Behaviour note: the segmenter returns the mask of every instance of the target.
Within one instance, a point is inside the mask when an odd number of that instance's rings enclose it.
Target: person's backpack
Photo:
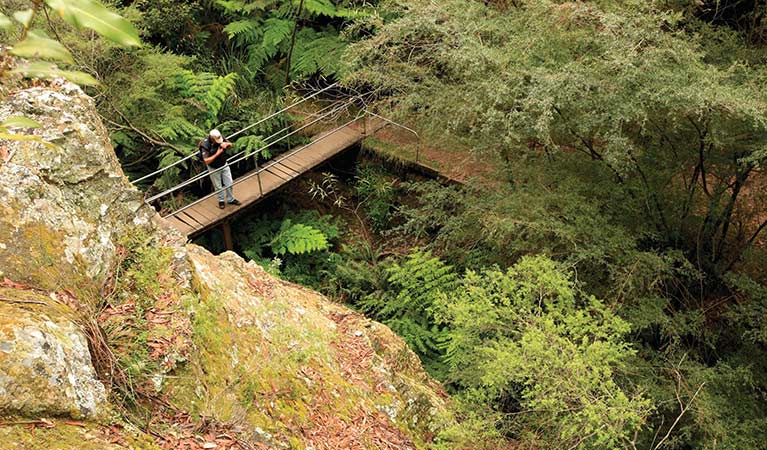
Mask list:
[[[201,162],[205,163],[203,154],[202,149],[202,145],[204,141],[205,140],[200,140],[198,143],[198,157]]]

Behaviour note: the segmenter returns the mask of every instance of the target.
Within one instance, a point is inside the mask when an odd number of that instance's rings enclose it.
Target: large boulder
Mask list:
[[[98,289],[107,277],[115,257],[116,239],[135,227],[151,228],[151,218],[155,211],[143,205],[141,193],[133,187],[123,174],[92,100],[73,84],[63,83],[56,86],[25,89],[10,95],[0,106],[0,122],[11,116],[23,116],[41,123],[41,127],[25,131],[56,146],[47,147],[34,140],[0,141],[0,227],[0,276],[52,290],[70,290],[82,300],[95,300]]]
[[[0,105],[0,123],[10,116],[23,116],[39,122],[40,128],[24,130],[25,139],[0,141],[0,294],[0,415],[29,419],[51,418],[93,420],[105,417],[108,410],[106,387],[98,380],[86,335],[79,324],[101,299],[101,294],[117,259],[119,241],[125,234],[156,231],[152,218],[154,211],[143,204],[141,194],[124,176],[91,99],[73,84],[62,82],[50,86],[31,88],[10,93]],[[0,437],[16,431],[3,429]]]
[[[168,391],[179,405],[194,413],[224,422],[245,422],[253,439],[272,446],[290,448],[297,443],[314,448],[418,448],[445,425],[446,402],[441,387],[425,373],[418,358],[403,340],[386,327],[329,300],[316,292],[271,276],[258,265],[230,252],[215,257],[201,247],[188,245],[188,254],[193,266],[194,285],[201,298],[195,310],[195,337],[199,353],[182,374],[169,380]]]
[[[71,309],[35,292],[0,287],[0,415],[16,415],[28,417],[64,416],[79,419],[97,418],[104,415],[106,403],[106,392],[104,387],[97,379],[91,361],[88,343],[80,328],[71,319],[74,313]]]
[[[198,448],[204,443],[227,448],[235,441],[245,448],[421,448],[450,418],[443,390],[424,371],[416,355],[388,329],[312,291],[271,276],[259,266],[232,253],[215,256],[166,227],[123,174],[90,98],[74,85],[65,83],[13,92],[0,107],[0,121],[10,116],[26,116],[43,124],[26,132],[56,145],[52,149],[32,139],[0,141],[0,301],[0,415],[13,416],[19,427],[0,427],[0,441],[15,443],[9,448],[115,448],[107,444],[120,439],[129,448]],[[117,362],[143,392],[151,391],[142,406],[152,409],[146,428],[165,430],[152,438],[127,429],[117,432],[103,420],[109,394],[97,379],[86,335],[78,324],[92,322],[98,319]],[[50,417],[88,421],[69,429],[62,425],[28,434],[22,424],[47,424]],[[205,440],[194,434],[207,429]]]

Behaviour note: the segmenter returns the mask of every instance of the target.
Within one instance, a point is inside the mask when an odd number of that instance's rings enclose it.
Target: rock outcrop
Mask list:
[[[308,290],[268,275],[261,267],[230,252],[217,256],[184,240],[164,225],[123,174],[90,98],[74,85],[65,83],[13,92],[0,107],[0,119],[21,114],[42,123],[43,127],[26,131],[56,145],[54,150],[32,140],[0,141],[0,414],[21,425],[0,427],[0,442],[17,442],[19,448],[81,448],[112,448],[115,442],[130,448],[175,448],[188,435],[187,448],[242,443],[260,448],[419,448],[428,440],[449,418],[440,386],[425,374],[416,355],[387,328]],[[119,423],[123,420],[107,403],[108,388],[100,381],[120,375],[138,392],[150,392],[143,407],[154,408],[151,437]],[[83,421],[74,426],[63,424],[31,433],[21,426],[45,417]],[[107,344],[117,366],[110,371],[92,363],[101,344]],[[87,332],[83,325],[100,323],[100,333]]]
[[[0,303],[0,402],[5,412],[14,412],[28,416],[69,416],[75,418],[88,418],[97,416],[106,403],[105,388],[96,378],[92,365],[87,340],[80,330],[66,315],[66,307],[57,305],[49,298],[28,294],[23,308],[7,302]],[[0,297],[21,300],[19,295],[0,288]],[[11,296],[2,295],[7,291]]]

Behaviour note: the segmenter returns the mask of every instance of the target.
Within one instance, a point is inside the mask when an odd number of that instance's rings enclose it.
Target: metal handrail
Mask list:
[[[229,140],[258,125],[286,111],[315,97],[321,93],[326,91],[338,85],[338,83],[334,83],[296,102],[278,111],[267,116],[231,135],[225,138]],[[193,153],[165,167],[132,181],[133,183],[137,183],[169,169],[197,155]]]
[[[421,143],[421,138],[419,134],[414,130],[404,125],[397,122],[375,113],[366,109],[365,110],[366,113],[385,121],[391,124],[399,127],[406,130],[415,135],[418,141],[418,144],[416,148],[416,156],[415,160],[418,164],[420,155]]]
[[[291,129],[293,125],[289,125],[281,129],[264,139],[265,143],[270,139],[278,135],[283,132]],[[339,103],[340,102],[336,101],[325,107],[318,112],[318,114],[323,112]],[[246,153],[248,151],[244,150],[233,155],[228,157],[228,159],[236,158]],[[294,132],[277,139],[273,142],[267,143],[270,145],[282,139],[296,133]],[[321,115],[320,119],[326,117],[327,117],[328,113],[324,115]],[[299,131],[304,129],[307,127],[302,127],[295,131]],[[337,109],[330,113],[329,112],[329,115],[339,110]],[[243,159],[241,158],[234,162],[238,162]],[[268,147],[264,147],[258,150],[259,151]],[[315,120],[312,124],[317,122]]]
[[[420,135],[414,130],[406,126],[385,117],[375,113],[366,109],[365,111],[366,113],[376,117],[385,121],[389,123],[404,129],[412,133],[413,134],[420,140]]]
[[[284,159],[304,150],[314,144],[323,140],[348,126],[363,117],[364,117],[364,110],[363,114],[359,114],[353,119],[321,136],[315,140],[295,150],[289,152],[279,157],[263,167],[240,178],[233,185],[255,176],[259,177],[259,184],[260,182],[260,174]],[[198,204],[203,201],[229,188],[230,187],[223,187],[220,189],[216,190],[205,196],[165,216],[163,218],[173,217],[187,209]]]
[[[244,132],[263,122],[264,121],[276,116],[310,99],[315,97],[320,94],[338,85],[338,83],[336,82],[306,97],[301,100],[290,105],[253,124],[227,137],[227,139],[231,139]]]
[[[266,145],[249,154],[236,159],[227,161],[226,165],[232,165],[237,163],[252,156],[257,155],[262,151],[279,142],[313,125],[328,116],[351,106],[353,99],[344,104],[325,113],[316,119],[298,128],[274,141],[270,142]],[[161,198],[208,176],[209,172],[206,170],[164,191],[146,199],[145,202],[150,203],[155,200]],[[231,157],[236,157],[245,153],[245,151],[236,154]]]

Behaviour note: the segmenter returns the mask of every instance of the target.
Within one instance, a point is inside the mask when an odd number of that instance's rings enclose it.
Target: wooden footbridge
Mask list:
[[[366,109],[362,108],[350,120],[338,125],[340,117],[348,118],[360,98],[353,97],[335,101],[299,124],[286,127],[264,139],[265,146],[252,153],[243,151],[228,157],[229,166],[252,157],[256,164],[255,169],[235,179],[233,185],[234,195],[242,204],[238,206],[227,204],[223,210],[218,207],[217,190],[193,202],[169,212],[163,216],[167,223],[189,238],[193,237],[217,225],[222,225],[227,248],[232,248],[232,240],[229,225],[230,218],[262,200],[271,193],[338,154],[360,142],[387,124],[394,124],[415,132]],[[311,137],[309,142],[282,154],[259,167],[257,158],[261,152],[297,133],[308,134],[306,130],[324,129]],[[209,176],[206,170],[169,189],[145,199],[150,204],[178,192],[184,188]],[[230,136],[230,140],[265,121],[292,110],[297,106],[335,86],[331,85],[310,95]],[[162,174],[170,168],[196,157],[195,153],[133,182],[139,182]]]

